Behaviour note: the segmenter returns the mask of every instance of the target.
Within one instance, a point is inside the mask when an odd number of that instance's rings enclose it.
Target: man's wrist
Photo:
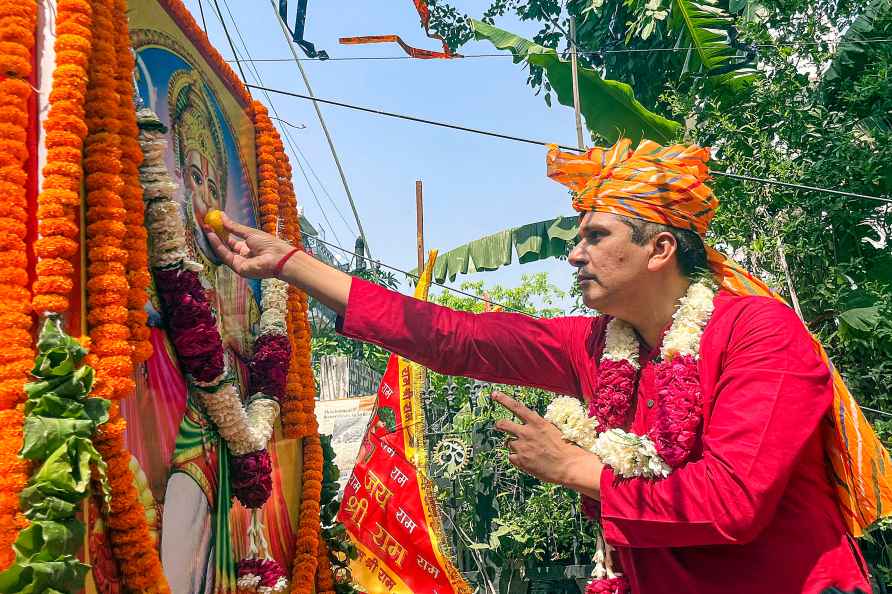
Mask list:
[[[289,247],[279,259],[274,267],[272,276],[282,281],[283,271],[286,264],[294,255],[301,251],[301,248],[288,246]]]
[[[598,456],[577,446],[573,446],[573,451],[565,462],[560,483],[565,487],[596,500],[600,500],[600,479],[604,465]]]

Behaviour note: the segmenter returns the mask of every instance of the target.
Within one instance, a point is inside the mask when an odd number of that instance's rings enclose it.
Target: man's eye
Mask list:
[[[193,182],[197,185],[202,185],[203,183],[203,179],[199,172],[192,170],[191,175],[192,173]]]

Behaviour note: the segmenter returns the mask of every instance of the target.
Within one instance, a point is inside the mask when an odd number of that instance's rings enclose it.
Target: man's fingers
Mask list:
[[[222,216],[223,227],[230,232],[245,238],[252,234],[257,233],[257,230],[232,220],[224,213]]]
[[[232,251],[238,251],[239,244],[246,244],[243,238],[239,236],[232,233],[229,233],[226,238],[226,242]]]
[[[494,426],[496,430],[503,432],[508,433],[514,436],[518,436],[522,432],[524,431],[524,426],[505,419],[500,419],[502,420],[497,421]]]
[[[491,397],[493,400],[507,409],[526,424],[534,422],[542,418],[539,415],[527,407],[522,403],[508,396],[501,392],[494,391]]]
[[[237,273],[241,273],[245,258],[229,249],[214,232],[209,232],[206,237],[214,250],[223,262]]]
[[[212,231],[207,231],[206,236],[211,246],[216,253],[224,262],[228,264],[226,257],[228,255],[232,255],[232,252],[228,246],[224,244],[217,234]]]

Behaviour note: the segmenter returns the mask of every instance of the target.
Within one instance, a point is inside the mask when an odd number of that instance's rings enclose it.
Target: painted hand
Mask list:
[[[495,428],[508,434],[509,462],[520,470],[545,482],[568,486],[572,484],[581,462],[590,457],[597,457],[564,440],[562,434],[556,427],[520,402],[500,392],[493,392],[492,399],[513,413],[523,424],[517,423],[507,420],[496,421]]]
[[[274,276],[276,263],[292,249],[291,245],[265,232],[237,223],[224,214],[223,219],[223,226],[229,234],[225,241],[208,227],[204,228],[209,242],[221,260],[241,276],[249,278],[268,278]]]

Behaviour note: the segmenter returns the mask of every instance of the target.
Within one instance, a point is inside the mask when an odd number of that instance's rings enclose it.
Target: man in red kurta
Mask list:
[[[661,396],[655,388],[654,367],[664,335],[691,280],[709,264],[722,288],[714,298],[714,311],[701,337],[699,356],[702,418],[690,457],[664,479],[620,478],[594,454],[565,441],[557,428],[506,395],[494,397],[523,423],[501,422],[497,427],[510,433],[511,463],[542,480],[563,485],[599,502],[605,540],[615,548],[635,594],[817,594],[829,588],[871,591],[863,559],[849,532],[825,459],[832,454],[821,434],[835,396],[834,377],[798,316],[779,300],[735,287],[765,286],[705,248],[700,240],[717,202],[702,181],[706,177],[704,148],[643,144],[631,152],[628,142],[580,157],[551,153],[550,174],[576,191],[574,206],[581,211],[579,241],[568,259],[578,270],[584,302],[605,316],[541,319],[510,313],[467,314],[410,298],[338,272],[268,235],[226,220],[228,245],[209,235],[221,258],[241,274],[254,277],[277,276],[307,291],[340,314],[339,330],[347,336],[377,344],[441,373],[467,376],[498,383],[532,386],[589,400],[597,393],[606,324],[612,316],[630,323],[640,343],[640,365],[628,431],[643,436],[651,426]]]

